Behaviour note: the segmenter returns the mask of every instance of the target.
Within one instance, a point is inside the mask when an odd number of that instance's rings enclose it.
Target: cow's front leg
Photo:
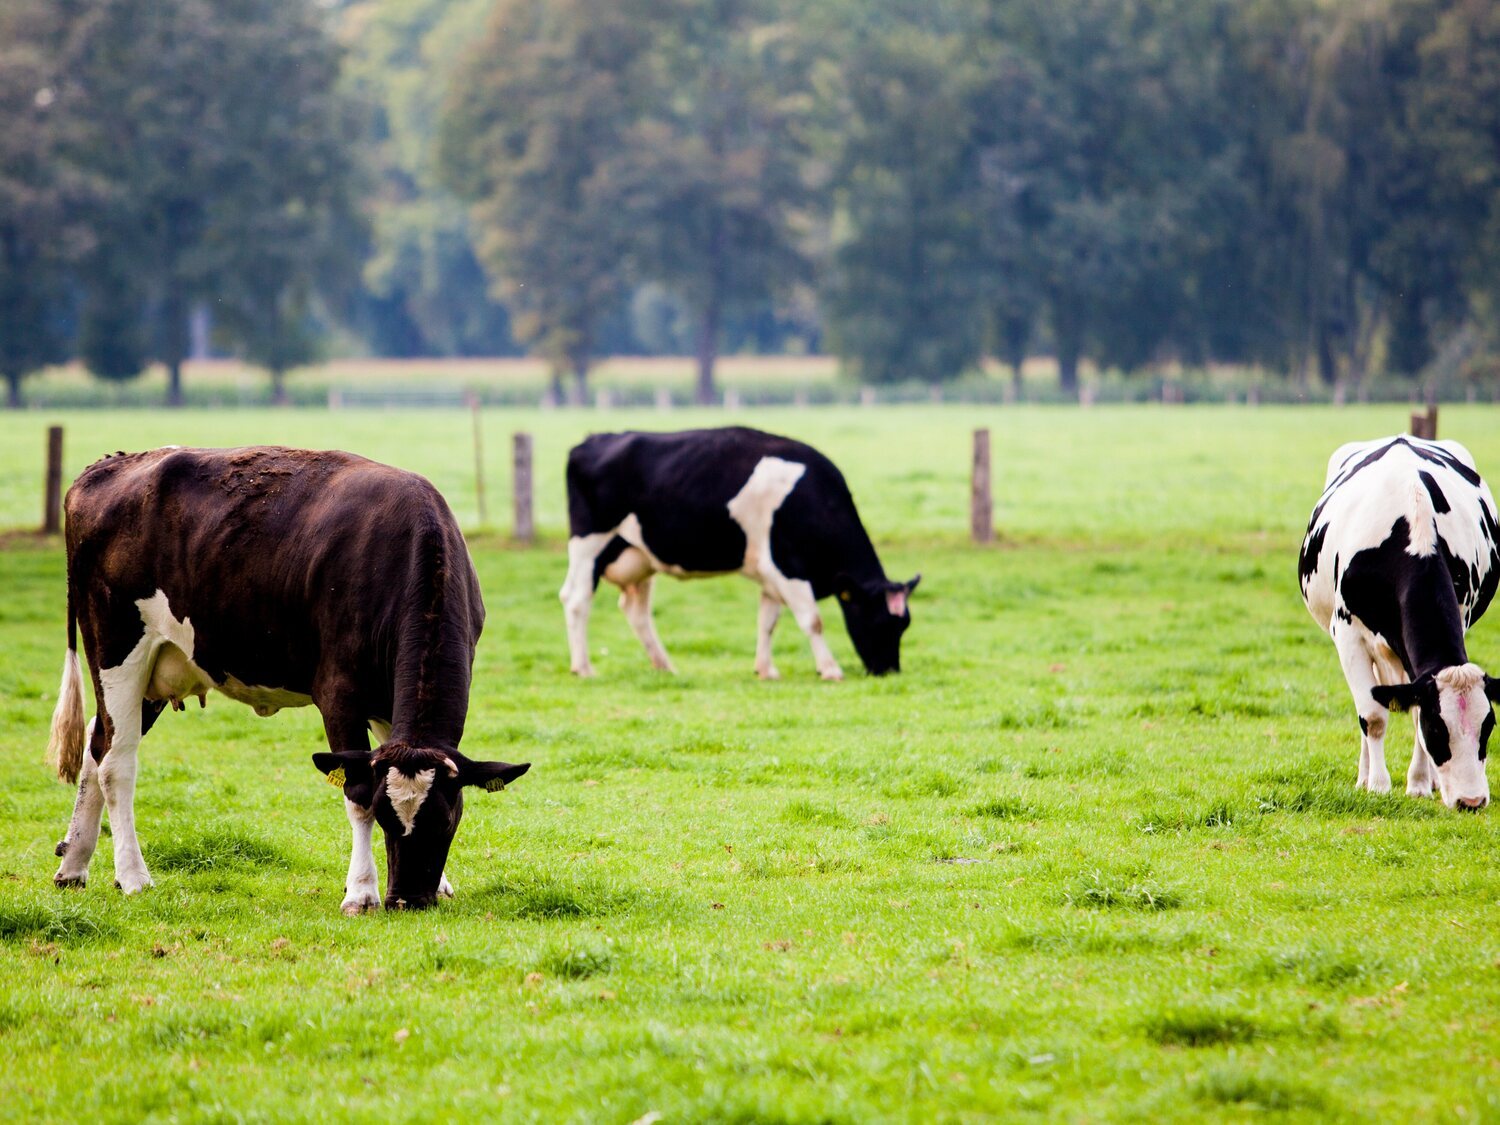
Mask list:
[[[1360,765],[1356,787],[1383,794],[1391,790],[1391,779],[1385,762],[1384,739],[1388,723],[1388,710],[1374,699],[1372,690],[1376,683],[1372,657],[1362,640],[1351,628],[1336,628],[1333,637],[1345,677],[1356,707],[1362,733]]]
[[[783,579],[779,585],[779,592],[784,603],[790,610],[799,627],[808,638],[819,674],[824,680],[837,681],[844,679],[843,674],[833,655],[824,635],[824,629],[811,584],[805,580]]]
[[[761,679],[776,680],[780,679],[780,674],[774,665],[772,655],[772,634],[781,614],[782,604],[774,595],[763,588],[759,602],[757,642],[755,664],[755,672]]]
[[[455,892],[453,887],[448,878],[445,871],[441,877],[437,893],[439,897],[451,899],[455,897]]]
[[[614,536],[611,531],[571,537],[568,545],[569,565],[567,575],[558,596],[564,607],[570,653],[570,671],[580,676],[593,676],[593,669],[588,654],[587,627],[596,583],[595,566],[597,559]]]
[[[1420,721],[1420,708],[1413,707],[1412,712],[1415,735],[1412,756],[1408,770],[1406,792],[1408,796],[1419,797],[1431,797],[1437,782],[1436,767],[1426,749]]]
[[[85,738],[85,749],[80,772],[74,808],[65,837],[55,848],[62,861],[54,877],[55,884],[61,887],[86,885],[89,865],[97,846],[104,806],[104,797],[98,778],[98,766],[93,752],[95,738],[103,738],[97,717],[90,721]]]
[[[351,824],[353,839],[348,873],[346,877],[346,893],[340,908],[345,915],[355,916],[368,911],[380,909],[382,901],[373,851],[373,830],[375,821],[373,809],[362,806],[345,797],[346,816]]]

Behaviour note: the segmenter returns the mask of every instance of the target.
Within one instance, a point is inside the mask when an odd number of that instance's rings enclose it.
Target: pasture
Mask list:
[[[745,411],[729,417],[810,440],[842,466],[890,574],[923,573],[899,677],[820,684],[801,634],[786,620],[775,637],[780,684],[753,679],[756,587],[741,579],[657,584],[656,622],[680,675],[654,674],[607,591],[596,600],[591,637],[597,680],[571,679],[557,591],[565,570],[562,468],[566,448],[590,429],[720,424],[724,413],[486,412],[491,526],[479,527],[467,414],[247,412],[65,414],[69,476],[102,452],[168,443],[337,445],[426,473],[447,494],[471,540],[488,609],[465,750],[534,765],[509,791],[470,797],[448,868],[459,897],[425,914],[339,915],[350,838],[341,802],[309,762],[323,735],[310,708],[263,719],[221,697],[161,720],[142,745],[136,819],[156,888],[127,900],[114,890],[105,840],[85,891],[59,892],[50,882],[73,796],[41,764],[66,634],[61,545],[12,538],[0,558],[0,1118],[61,1120],[470,1119],[601,1122],[1103,1119],[1500,1117],[1500,856],[1495,815],[1353,790],[1359,733],[1333,648],[1299,603],[1295,553],[1329,453],[1342,441],[1404,430],[1403,408],[948,408]],[[38,522],[44,415],[0,419],[0,528]],[[508,544],[508,433],[536,433],[538,547]],[[993,428],[998,545],[966,543],[969,430]],[[1500,432],[1492,409],[1445,407],[1441,423],[1500,485]],[[1471,658],[1500,671],[1500,616],[1470,634]],[[857,663],[832,602],[823,604],[835,655],[852,673]],[[1405,772],[1411,724],[1398,716],[1388,743],[1393,775]]]

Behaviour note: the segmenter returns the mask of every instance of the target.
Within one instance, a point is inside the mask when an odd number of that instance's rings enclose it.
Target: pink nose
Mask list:
[[[1483,796],[1478,797],[1459,797],[1457,803],[1460,807],[1472,810],[1478,810],[1484,808],[1488,803],[1488,798]]]

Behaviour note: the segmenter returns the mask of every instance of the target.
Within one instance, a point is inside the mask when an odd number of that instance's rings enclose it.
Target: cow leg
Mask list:
[[[654,580],[651,576],[622,588],[619,605],[646,651],[654,668],[668,672],[676,672],[664,649],[655,628],[651,605]]]
[[[1359,716],[1362,734],[1360,767],[1357,787],[1381,794],[1390,792],[1391,782],[1384,755],[1384,739],[1388,722],[1388,710],[1376,701],[1371,693],[1376,681],[1371,655],[1360,640],[1347,631],[1340,630],[1333,636],[1342,667]]]
[[[345,797],[346,814],[352,828],[352,845],[349,869],[346,878],[346,893],[341,905],[342,912],[351,917],[366,912],[380,909],[382,901],[373,851],[373,830],[375,821],[373,809],[364,807]]]
[[[1426,749],[1420,721],[1420,708],[1412,708],[1412,714],[1415,736],[1412,755],[1407,774],[1406,795],[1414,797],[1431,797],[1437,781],[1436,767]]]
[[[558,595],[564,607],[570,651],[571,672],[580,676],[593,676],[593,671],[588,652],[587,627],[595,586],[595,562],[615,535],[611,531],[571,537],[568,545],[569,565],[566,579]]]
[[[774,665],[772,658],[772,634],[781,612],[782,606],[781,602],[767,590],[763,589],[759,602],[757,643],[755,665],[756,674],[762,679],[771,680],[780,680],[780,674]]]
[[[56,847],[56,854],[63,859],[54,877],[55,884],[61,887],[86,885],[89,865],[97,846],[104,806],[103,794],[98,781],[98,766],[93,750],[95,738],[103,738],[97,717],[89,722],[74,808],[65,837]]]
[[[834,681],[843,680],[843,674],[833,655],[824,635],[823,624],[811,584],[804,580],[783,578],[778,583],[778,592],[783,602],[790,610],[799,627],[808,638],[819,674],[825,680]]]

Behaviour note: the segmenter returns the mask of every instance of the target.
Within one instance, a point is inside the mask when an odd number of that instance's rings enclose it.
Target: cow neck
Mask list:
[[[446,562],[452,547],[440,534],[429,537],[420,549],[422,556],[415,572],[421,576],[404,601],[401,627],[397,630],[394,660],[394,684],[391,738],[422,748],[456,750],[463,734],[468,705],[474,637],[471,627],[469,597],[461,577],[455,577]]]
[[[1419,564],[1406,569],[1397,588],[1402,624],[1403,657],[1413,681],[1446,668],[1467,663],[1467,658],[1462,619],[1450,572],[1440,551],[1414,560]]]

